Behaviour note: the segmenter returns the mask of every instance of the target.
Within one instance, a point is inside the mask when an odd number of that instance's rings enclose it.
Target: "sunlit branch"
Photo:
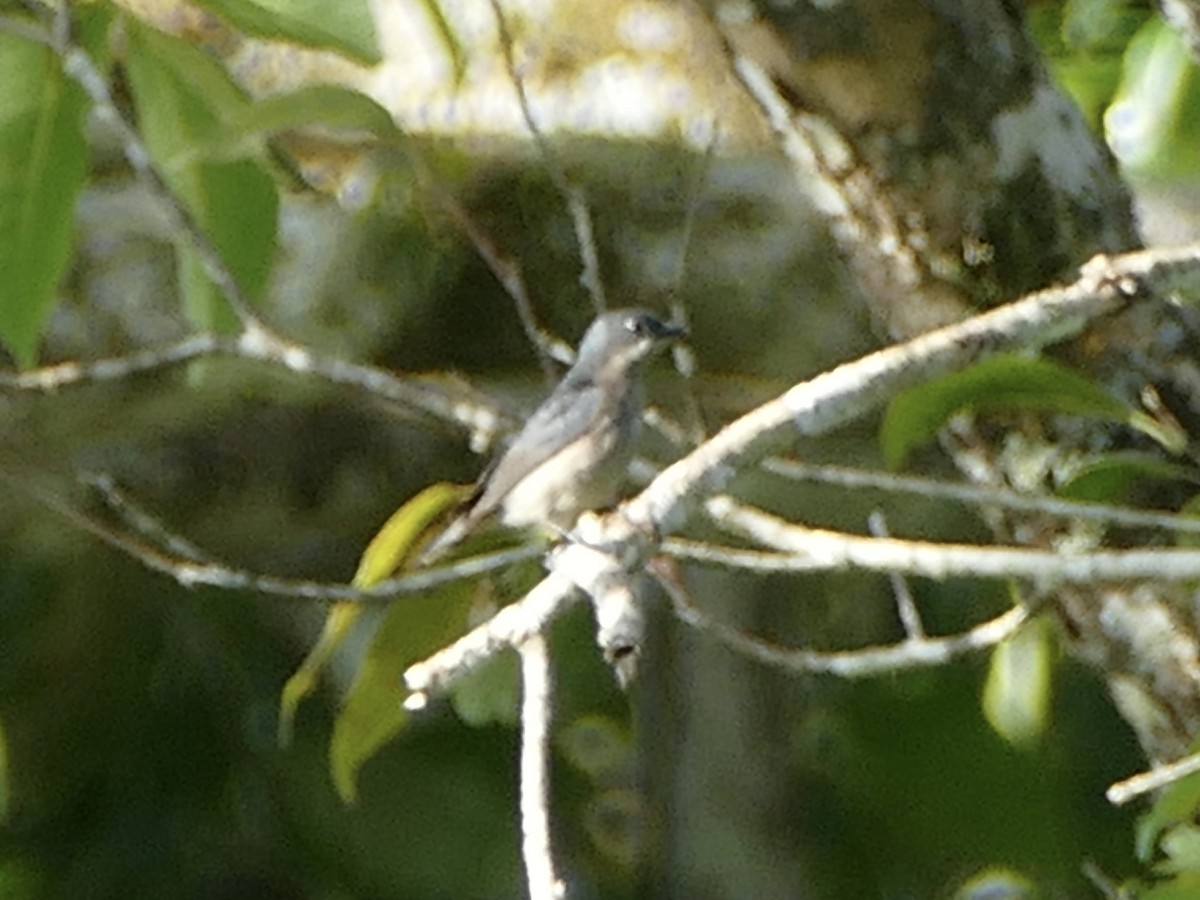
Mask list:
[[[1067,287],[1046,290],[972,318],[879,351],[801,383],[731,423],[690,454],[666,469],[648,488],[624,507],[624,514],[639,527],[671,531],[682,521],[685,507],[692,497],[720,490],[746,461],[761,458],[796,436],[824,434],[870,412],[907,387],[1014,348],[1043,346],[1077,334],[1093,321],[1124,308],[1135,295],[1168,299],[1182,275],[1200,273],[1200,252],[1196,247],[1148,251],[1113,257],[1098,256],[1085,266],[1080,279]]]
[[[1200,253],[1193,247],[1094,258],[1073,285],[1043,291],[990,312],[878,352],[797,385],[734,422],[655,478],[645,490],[613,513],[590,523],[579,544],[569,544],[551,563],[551,573],[521,601],[507,608],[460,640],[405,672],[415,708],[498,651],[537,633],[576,598],[578,590],[596,597],[599,585],[639,566],[665,537],[684,522],[687,505],[723,487],[745,463],[762,457],[791,436],[822,434],[862,416],[904,388],[1016,346],[1042,346],[1076,334],[1093,321],[1124,308],[1134,296],[1168,298],[1181,280],[1200,273]],[[1033,579],[1096,581],[1129,576],[1200,578],[1200,552],[1160,550],[1068,556],[1006,547],[988,556],[982,548],[914,545],[830,534],[825,555],[813,554],[809,546],[788,542],[785,548],[800,566],[850,567],[847,548],[854,547],[854,566],[933,577],[1027,577]],[[711,511],[727,518],[737,504],[724,497]],[[695,545],[675,544],[678,553],[696,552]],[[780,520],[774,529],[802,529]],[[578,560],[580,570],[595,569],[591,574],[571,571]],[[602,563],[584,558],[585,553],[605,559]],[[879,544],[889,545],[890,552],[879,553]]]
[[[1106,797],[1113,805],[1122,805],[1134,799],[1165,787],[1200,771],[1200,752],[1169,763],[1157,766],[1151,770],[1116,782],[1110,786],[1106,792]]]
[[[797,556],[833,571],[865,570],[890,574],[897,573],[940,580],[951,578],[1017,578],[1030,580],[1041,590],[1064,584],[1096,584],[1125,580],[1190,581],[1200,578],[1200,550],[1171,548],[1073,553],[1067,551],[940,543],[862,537],[800,526],[722,495],[709,499],[704,507],[715,523],[763,545]]]
[[[897,607],[898,615],[908,637],[915,640],[923,639],[926,633],[914,597],[906,579],[900,572],[890,572],[889,577]],[[877,538],[889,538],[885,517],[877,510],[870,515],[868,525],[873,536]]]
[[[553,681],[551,665],[545,636],[538,634],[527,639],[517,648],[521,658],[522,683],[520,777],[520,812],[522,839],[522,852],[531,900],[555,900],[564,896],[565,886],[556,873],[552,849],[550,823],[550,728],[552,710]]]

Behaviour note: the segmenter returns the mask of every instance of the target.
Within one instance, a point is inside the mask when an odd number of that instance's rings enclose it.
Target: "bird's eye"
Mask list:
[[[631,316],[625,319],[624,324],[625,328],[630,332],[636,335],[641,336],[645,334],[647,330],[646,323],[639,317],[635,316]]]

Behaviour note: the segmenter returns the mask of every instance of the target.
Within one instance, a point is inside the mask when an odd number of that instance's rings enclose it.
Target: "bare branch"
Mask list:
[[[410,666],[405,673],[405,682],[411,693],[404,703],[408,709],[421,709],[426,705],[431,695],[445,690],[459,678],[493,656],[496,652],[521,645],[531,637],[538,635],[560,614],[580,599],[572,580],[552,572],[519,601],[501,609],[490,619],[442,650],[422,662]]]
[[[89,485],[100,492],[109,511],[119,520],[115,523],[88,511],[27,478],[0,469],[0,480],[71,522],[75,526],[189,589],[202,586],[259,593],[307,601],[384,603],[399,597],[422,593],[446,583],[485,574],[540,556],[543,548],[533,545],[457,560],[453,564],[393,577],[364,590],[347,584],[285,578],[254,572],[220,562],[182,537],[173,533],[154,517],[134,504],[104,474],[84,476]]]
[[[850,651],[824,652],[784,648],[748,635],[715,620],[692,604],[682,590],[666,581],[659,581],[666,588],[676,615],[681,621],[710,635],[735,652],[766,665],[794,674],[826,673],[850,679],[872,677],[906,670],[943,665],[959,657],[992,647],[1014,634],[1030,616],[1024,607],[1013,608],[1002,615],[960,634],[946,637],[914,637],[893,646],[873,647]]]
[[[836,571],[854,569],[887,573],[900,573],[939,580],[956,577],[971,578],[1019,578],[1031,580],[1041,592],[1065,583],[1088,584],[1130,580],[1191,581],[1200,578],[1200,551],[1189,549],[1154,549],[1077,553],[1049,550],[937,543],[860,537],[800,526],[741,503],[726,495],[711,498],[704,506],[716,523],[773,548],[800,556],[807,562]]]
[[[814,465],[776,457],[764,460],[763,468],[770,472],[793,479],[826,483],[851,489],[870,488],[889,492],[910,494],[928,498],[952,500],[975,506],[993,506],[1020,511],[1040,513],[1058,517],[1090,520],[1130,527],[1154,528],[1187,533],[1200,533],[1200,518],[1169,513],[1136,510],[1099,503],[1063,500],[1052,497],[1037,496],[1010,489],[981,487],[967,484],[954,484],[927,478],[861,470],[843,467]]]
[[[1106,792],[1106,798],[1114,805],[1123,805],[1138,797],[1165,787],[1200,771],[1200,753],[1195,753],[1173,762],[1157,766],[1151,770],[1116,782],[1110,786]]]
[[[659,549],[665,554],[674,558],[712,566],[739,569],[758,573],[803,572],[823,571],[823,567],[818,561],[801,557],[797,555],[729,547],[677,538],[667,538]]]
[[[889,577],[895,598],[899,617],[909,639],[921,639],[925,637],[925,631],[914,597],[906,579],[900,573],[892,572]],[[875,538],[889,538],[885,519],[881,511],[875,510],[869,518],[869,529]]]
[[[861,416],[909,385],[1016,346],[1041,346],[1077,333],[1094,320],[1122,309],[1133,295],[1168,296],[1182,277],[1200,272],[1200,252],[1194,247],[1094,258],[1074,285],[1037,293],[1012,304],[878,352],[797,385],[729,425],[690,454],[666,469],[640,494],[607,516],[585,516],[575,528],[580,542],[563,545],[549,559],[550,574],[525,597],[444,650],[406,670],[410,706],[422,707],[431,693],[442,689],[501,649],[519,644],[567,607],[578,589],[595,598],[616,578],[637,568],[667,533],[681,526],[687,503],[728,483],[741,463],[761,455],[794,428],[801,434],[820,434]],[[1036,581],[1098,581],[1129,577],[1200,578],[1200,552],[1162,550],[1068,556],[1009,548],[1000,550],[879,541],[811,531],[774,519],[767,530],[789,536],[786,550],[797,555],[797,565],[850,566],[938,577],[1027,577]],[[725,497],[708,503],[711,511],[729,518],[737,502]],[[789,528],[806,541],[817,535],[826,539],[824,555],[791,538]],[[677,551],[695,551],[694,545],[676,545]]]
[[[1182,274],[1200,272],[1200,251],[1194,246],[1171,250],[1146,251],[1114,257],[1098,256],[1084,267],[1081,279],[1069,286],[1039,292],[1013,303],[872,354],[797,385],[730,424],[689,455],[666,469],[650,486],[622,509],[630,521],[645,529],[671,530],[679,525],[688,498],[723,488],[743,461],[762,456],[791,434],[820,435],[864,415],[904,388],[1015,347],[1040,347],[1072,336],[1097,319],[1122,309],[1135,294],[1168,298]]]
[[[580,282],[592,297],[597,313],[603,312],[607,307],[589,207],[582,189],[571,184],[564,170],[536,121],[524,82],[516,65],[513,38],[499,0],[490,0],[497,23],[499,42],[507,73],[517,93],[520,111],[542,158],[553,184],[565,201],[571,216],[584,267]]]
[[[211,334],[196,334],[164,347],[86,362],[73,361],[20,372],[0,372],[0,389],[46,393],[82,385],[120,380],[156,370],[167,369],[205,357],[226,356],[273,364],[298,374],[321,378],[331,383],[350,386],[387,401],[424,412],[469,429],[473,444],[485,448],[513,424],[496,408],[470,391],[398,377],[383,370],[323,355],[301,345],[253,328],[231,339]]]
[[[531,900],[557,900],[565,895],[565,886],[556,873],[552,850],[549,813],[550,805],[550,729],[552,702],[552,673],[545,636],[538,634],[529,638],[519,646],[523,691],[521,710],[520,801],[522,849]]]

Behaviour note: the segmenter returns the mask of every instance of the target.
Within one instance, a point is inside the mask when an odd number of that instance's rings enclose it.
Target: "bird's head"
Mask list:
[[[617,367],[623,369],[632,367],[658,349],[687,334],[686,329],[680,325],[665,323],[644,309],[621,309],[602,314],[590,326],[584,336],[578,352],[576,366],[591,369]]]

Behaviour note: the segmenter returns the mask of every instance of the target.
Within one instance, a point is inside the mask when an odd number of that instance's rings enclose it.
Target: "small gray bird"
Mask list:
[[[616,500],[633,453],[644,404],[640,365],[657,349],[687,333],[683,327],[662,322],[644,309],[625,309],[602,314],[589,327],[578,350],[576,362],[507,447],[482,474],[458,516],[418,557],[422,566],[436,560],[494,512],[507,527],[547,526],[559,530],[569,530],[581,513],[612,504]]]

